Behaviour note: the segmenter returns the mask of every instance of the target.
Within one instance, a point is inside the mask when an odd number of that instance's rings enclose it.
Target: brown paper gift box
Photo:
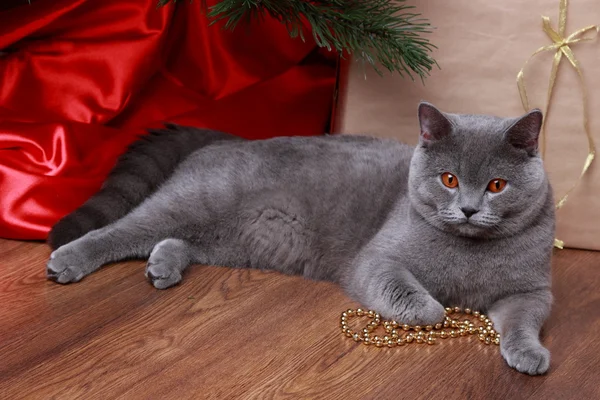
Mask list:
[[[524,113],[516,82],[517,73],[534,51],[552,42],[542,28],[542,15],[548,16],[554,29],[558,29],[559,0],[508,0],[500,1],[478,0],[413,0],[417,10],[437,29],[428,38],[438,47],[432,54],[440,66],[423,83],[387,73],[382,78],[369,66],[357,61],[343,62],[340,71],[338,96],[332,132],[392,137],[413,145],[418,139],[417,105],[420,100],[429,101],[444,111],[458,113],[483,113],[504,116],[516,116]],[[564,56],[560,66],[546,124],[546,145],[545,164],[558,201],[578,178],[588,153],[588,144],[583,125],[582,90],[575,70]],[[565,247],[600,250],[600,155],[557,214],[557,238],[564,241]],[[600,147],[600,40],[594,40],[570,45],[580,64],[589,96],[588,103],[590,131]],[[537,107],[544,110],[554,50],[534,56],[525,69],[525,79],[530,108]],[[566,36],[586,26],[600,24],[600,0],[572,0],[568,5]]]

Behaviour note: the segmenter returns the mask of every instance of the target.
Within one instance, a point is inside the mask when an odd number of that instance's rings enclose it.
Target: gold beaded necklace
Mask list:
[[[431,345],[436,343],[436,339],[454,338],[477,334],[482,343],[500,345],[500,334],[495,331],[492,321],[484,314],[467,308],[463,311],[460,307],[448,308],[445,311],[444,321],[435,325],[419,326],[410,326],[406,324],[400,324],[395,321],[382,320],[379,314],[372,310],[349,309],[341,314],[341,329],[343,334],[357,342],[361,342],[365,345],[373,344],[377,347],[389,347],[402,346],[409,343],[426,343]],[[372,320],[360,331],[354,331],[349,327],[348,322],[352,317],[366,317]],[[385,336],[374,335],[374,331],[382,325],[385,331]],[[462,314],[468,316],[461,321],[450,316],[453,314]],[[483,323],[477,327],[473,320]]]

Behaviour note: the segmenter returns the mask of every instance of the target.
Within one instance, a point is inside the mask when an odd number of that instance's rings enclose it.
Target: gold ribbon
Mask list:
[[[570,46],[576,43],[593,40],[597,35],[600,28],[596,25],[591,25],[581,29],[565,37],[567,14],[567,0],[560,0],[559,11],[559,20],[558,31],[554,30],[550,23],[550,18],[542,15],[543,29],[553,43],[539,48],[531,55],[517,75],[517,83],[523,107],[527,113],[530,109],[524,82],[524,70],[530,60],[539,53],[550,51],[555,51],[554,59],[550,76],[546,103],[541,131],[542,143],[542,157],[545,157],[546,141],[545,127],[557,74],[558,68],[564,55],[577,72],[582,90],[583,114],[583,127],[588,140],[588,153],[580,175],[571,187],[556,205],[557,211],[565,204],[569,195],[577,186],[595,158],[595,144],[589,128],[588,110],[588,96],[582,72],[578,62]],[[561,249],[565,246],[563,241],[555,239],[554,246]],[[588,32],[592,32],[593,36],[584,37]]]

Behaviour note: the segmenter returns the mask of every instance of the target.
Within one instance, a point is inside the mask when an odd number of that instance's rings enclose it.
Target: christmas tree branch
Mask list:
[[[336,50],[341,54],[350,54],[369,63],[381,74],[378,64],[392,72],[396,71],[413,79],[414,73],[423,80],[436,64],[430,53],[435,47],[422,35],[432,32],[428,22],[412,11],[413,7],[404,4],[404,0],[334,0],[328,1],[314,0],[310,1],[298,0],[222,0],[209,8],[208,16],[213,23],[224,20],[226,29],[233,29],[243,19],[250,19],[268,14],[285,24],[291,37],[299,37],[304,41],[303,20],[307,20],[312,29],[312,34],[318,46]],[[178,0],[157,0],[161,6]]]

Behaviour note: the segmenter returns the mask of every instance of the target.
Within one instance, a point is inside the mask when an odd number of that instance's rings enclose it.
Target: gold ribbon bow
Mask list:
[[[543,29],[553,43],[539,48],[531,55],[517,75],[517,83],[522,103],[526,112],[530,110],[524,80],[524,70],[530,60],[538,54],[547,51],[555,51],[554,59],[550,76],[546,103],[541,131],[542,141],[542,156],[545,157],[545,127],[554,86],[556,79],[558,68],[564,55],[577,72],[582,90],[583,114],[583,127],[588,140],[588,154],[580,175],[571,187],[556,205],[556,209],[560,209],[565,204],[570,193],[575,189],[595,158],[595,144],[589,128],[587,98],[587,93],[582,72],[578,62],[570,46],[576,43],[593,40],[599,32],[599,27],[595,25],[590,25],[575,32],[565,38],[565,34],[567,14],[567,0],[560,0],[559,11],[559,21],[558,32],[553,29],[550,23],[550,18],[542,15]],[[561,249],[565,246],[563,241],[555,239],[554,246]],[[586,33],[595,31],[594,36],[584,37]]]

